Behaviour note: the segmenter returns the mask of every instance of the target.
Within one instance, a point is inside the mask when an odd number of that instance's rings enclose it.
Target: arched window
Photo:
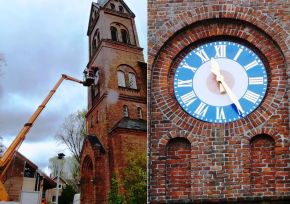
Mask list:
[[[250,154],[249,156],[250,172],[251,192],[253,196],[259,196],[262,189],[262,192],[267,192],[273,195],[274,193],[273,188],[274,190],[276,185],[275,182],[275,176],[274,172],[276,172],[275,165],[276,161],[275,160],[275,142],[273,138],[268,135],[257,135],[251,139],[250,144]]]
[[[96,39],[94,38],[92,43],[92,47],[93,51],[94,52],[97,46]]]
[[[129,43],[129,37],[128,33],[125,29],[121,29],[122,42],[125,43],[129,44],[127,43]]]
[[[93,182],[95,178],[94,173],[94,166],[91,157],[87,155],[84,159],[82,164],[81,167],[81,179],[82,183],[81,188],[82,196],[86,197],[86,203],[95,203],[94,201],[94,197],[89,195],[95,193],[94,183]],[[86,190],[89,189],[93,189],[89,191]]]
[[[124,105],[123,108],[123,116],[125,117],[129,117],[129,110],[127,105]]]
[[[93,164],[91,158],[88,156],[86,156],[83,162],[82,169],[85,173],[88,172],[92,172],[93,170]]]
[[[91,116],[90,127],[92,128],[94,126],[93,123],[93,116]]]
[[[180,195],[188,200],[190,198],[191,190],[192,183],[190,178],[192,173],[191,168],[191,144],[187,139],[183,138],[174,138],[169,141],[166,146],[166,156],[165,177],[166,181],[164,182],[171,188],[166,189],[166,197],[172,200],[178,200]],[[180,185],[185,190],[179,191],[175,189],[180,189]],[[196,179],[197,182],[200,182],[200,179]]]
[[[119,6],[119,11],[123,13],[124,11],[124,10],[123,6]]]
[[[142,119],[142,110],[139,106],[137,109],[137,115],[138,119]]]
[[[98,45],[100,41],[100,36],[98,28],[95,33],[93,38],[92,43],[93,52],[94,52]]]
[[[115,5],[112,3],[110,3],[110,6],[112,10],[115,10]]]
[[[113,41],[117,41],[118,39],[118,32],[116,27],[112,26],[111,27],[111,36]]]
[[[134,73],[130,73],[128,74],[129,88],[136,89],[137,89],[137,87],[136,78]]]
[[[97,31],[97,43],[101,42],[100,41],[100,34],[98,29]]]
[[[126,87],[125,79],[125,75],[123,71],[117,71],[118,85],[120,87]]]

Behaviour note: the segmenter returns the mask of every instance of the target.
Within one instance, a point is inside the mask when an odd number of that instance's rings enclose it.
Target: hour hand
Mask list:
[[[215,59],[213,58],[211,58],[211,72],[215,74],[216,75],[216,79],[219,84],[220,93],[224,93],[226,92],[224,87],[220,81],[218,79],[221,75],[219,65]]]

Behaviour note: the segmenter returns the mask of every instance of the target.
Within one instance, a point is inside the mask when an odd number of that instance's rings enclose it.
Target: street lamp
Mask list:
[[[58,200],[59,188],[59,184],[60,172],[61,160],[64,158],[65,154],[61,153],[59,153],[58,156],[58,168],[57,177],[57,181],[56,196],[56,204],[58,204]]]

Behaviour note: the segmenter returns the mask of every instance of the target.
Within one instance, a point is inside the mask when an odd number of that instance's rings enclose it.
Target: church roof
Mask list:
[[[98,8],[103,7],[111,0],[98,0],[98,1],[97,3],[93,2],[92,1],[92,5]],[[120,0],[120,1],[123,5],[134,18],[135,16],[135,15],[132,11],[123,0]]]
[[[104,147],[96,135],[87,135],[86,139],[88,140],[93,147],[100,147],[101,151],[105,152],[105,148]]]
[[[92,2],[92,5],[98,8],[101,6],[97,3],[93,2]]]
[[[123,117],[112,129],[111,132],[116,129],[119,128],[130,129],[132,130],[147,131],[147,121],[146,121],[142,119],[131,119],[127,117]]]
[[[101,9],[106,7],[106,4],[111,0],[98,0],[96,4],[96,2],[92,2],[90,14],[88,26],[87,35],[89,35],[93,28],[93,21],[94,21],[92,17],[92,14],[95,10],[98,13]],[[120,0],[120,2],[127,11],[129,16],[133,18],[135,17],[135,15],[123,0]]]
[[[98,4],[102,6],[103,6],[110,0],[98,0]]]

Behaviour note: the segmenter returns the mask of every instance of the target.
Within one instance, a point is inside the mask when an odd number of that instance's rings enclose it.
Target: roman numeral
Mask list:
[[[180,87],[192,87],[192,79],[188,80],[182,80],[178,79],[178,80],[177,86]]]
[[[222,119],[226,119],[224,111],[224,109],[220,107],[216,107],[216,119],[218,120]]]
[[[203,63],[210,60],[209,59],[209,58],[203,49],[194,53],[196,53],[196,55],[197,55],[201,58],[202,62]]]
[[[192,91],[188,93],[182,96],[181,95],[181,99],[186,106],[189,106],[191,104],[197,99],[195,93]]]
[[[256,103],[260,96],[260,95],[248,90],[244,96],[242,97],[245,99],[253,103]]]
[[[215,54],[216,59],[218,57],[226,57],[226,45],[215,45],[214,48],[215,46],[216,56]]]
[[[258,66],[258,63],[255,59],[254,61],[250,63],[244,67],[247,71],[252,68],[256,66],[257,64]]]
[[[204,117],[207,112],[207,111],[209,107],[208,105],[202,102],[201,102],[199,106],[197,108],[194,113],[203,117]]]
[[[244,49],[239,49],[233,60],[236,61],[237,61],[238,57],[239,57],[243,50]]]
[[[190,66],[186,63],[181,67],[191,70],[192,72],[196,72],[197,68]]]
[[[264,82],[263,77],[250,77],[249,79],[249,83],[250,85],[263,84],[263,80]]]

